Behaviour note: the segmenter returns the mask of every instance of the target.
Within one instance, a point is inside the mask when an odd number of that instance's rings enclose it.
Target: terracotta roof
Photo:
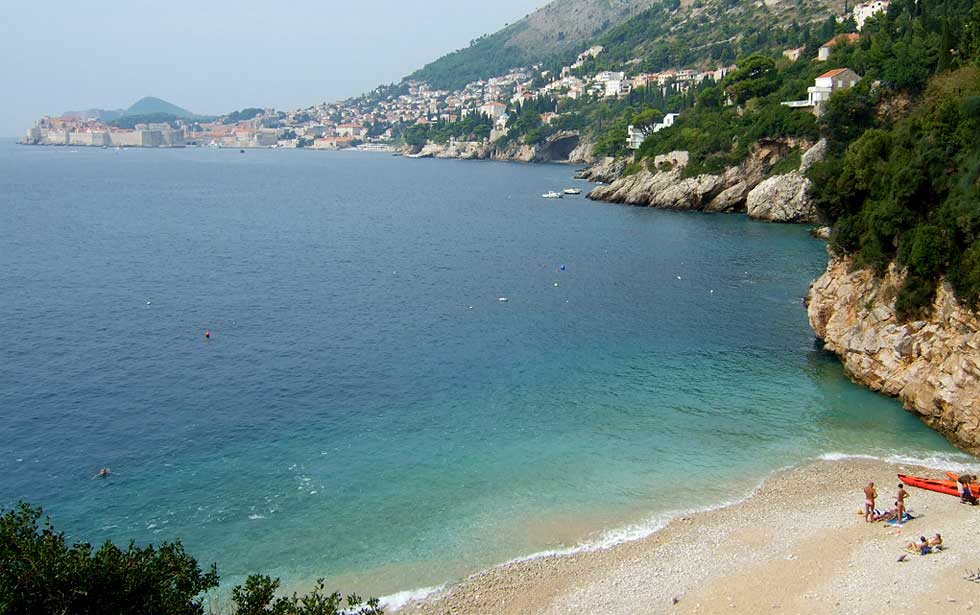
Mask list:
[[[860,40],[860,34],[856,33],[848,33],[846,34],[841,34],[824,43],[823,47],[832,47],[839,43],[845,43],[850,44]]]
[[[817,77],[818,79],[825,78],[831,78],[836,76],[848,70],[847,68],[837,68],[839,69],[834,69],[826,72]]]

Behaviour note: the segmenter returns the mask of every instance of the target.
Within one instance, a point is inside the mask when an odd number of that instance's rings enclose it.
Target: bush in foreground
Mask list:
[[[204,573],[193,557],[185,552],[180,542],[164,543],[158,547],[139,547],[132,541],[125,551],[108,541],[97,550],[87,543],[67,544],[63,533],[56,531],[48,519],[41,520],[43,511],[24,502],[9,510],[0,510],[0,614],[52,613],[76,615],[204,615],[204,593],[218,586],[219,578],[214,564]],[[232,594],[238,615],[336,615],[341,612],[356,615],[382,615],[377,599],[364,602],[356,595],[349,596],[345,603],[339,593],[326,594],[322,578],[307,596],[275,597],[280,580],[253,574],[244,585],[235,587]]]

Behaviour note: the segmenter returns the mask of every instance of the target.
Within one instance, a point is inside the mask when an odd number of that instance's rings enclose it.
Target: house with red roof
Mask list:
[[[850,68],[838,68],[826,72],[817,77],[814,84],[807,89],[808,96],[807,100],[793,101],[788,101],[780,104],[794,108],[807,108],[818,116],[822,114],[826,103],[834,92],[853,87],[862,78]]]
[[[856,33],[848,33],[838,35],[826,42],[818,50],[818,61],[828,61],[832,48],[838,45],[848,45],[857,43],[860,39],[860,34]]]

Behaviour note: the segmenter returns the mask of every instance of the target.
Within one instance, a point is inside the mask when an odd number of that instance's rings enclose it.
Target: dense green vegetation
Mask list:
[[[928,312],[940,277],[946,275],[961,301],[975,309],[980,291],[980,156],[980,69],[976,68],[980,50],[980,5],[966,0],[942,2],[893,1],[886,16],[876,19],[859,45],[836,50],[832,60],[865,71],[865,79],[857,88],[834,95],[820,124],[832,147],[829,157],[810,171],[818,206],[834,226],[832,246],[836,252],[853,256],[855,265],[883,272],[890,262],[896,262],[908,272],[895,302],[901,318],[916,318]]]
[[[48,520],[41,521],[42,510],[22,503],[10,510],[0,510],[0,613],[18,614],[41,613],[83,615],[203,615],[206,592],[217,587],[219,579],[215,564],[203,572],[196,560],[185,552],[180,542],[141,547],[131,543],[125,551],[108,541],[97,549],[86,543],[67,544],[63,533],[57,532]],[[322,579],[307,596],[275,597],[280,582],[265,576],[253,575],[244,584],[233,589],[232,596],[237,615],[337,615],[344,612],[353,615],[383,615],[377,600],[362,601],[358,596],[349,596],[345,602],[338,593],[325,593]]]
[[[738,0],[699,0],[686,9],[676,0],[661,0],[656,4],[630,20],[612,29],[598,40],[605,51],[581,69],[584,74],[623,66],[633,60],[641,60],[633,65],[638,72],[660,71],[670,68],[699,66],[712,67],[734,63],[736,59],[761,51],[822,44],[838,30],[853,31],[853,23],[849,20],[839,27],[829,15],[840,10],[840,3],[821,0],[802,0],[770,6]]]
[[[488,138],[493,127],[493,122],[488,116],[481,114],[471,114],[459,121],[455,122],[442,122],[410,126],[403,131],[402,137],[406,144],[420,148],[428,141],[444,143],[452,139],[463,141],[482,141]]]
[[[407,78],[427,82],[438,89],[458,90],[469,82],[502,74],[513,68],[538,64],[553,71],[570,63],[578,52],[595,43],[605,46],[603,53],[580,69],[580,74],[593,74],[599,70],[619,70],[634,58],[641,61],[630,65],[635,72],[657,71],[672,68],[731,64],[738,58],[758,51],[807,44],[818,45],[831,37],[836,27],[833,18],[826,20],[833,10],[839,12],[841,3],[830,0],[799,0],[777,4],[772,7],[742,0],[698,0],[682,7],[680,0],[660,0],[648,9],[621,24],[599,23],[594,33],[599,38],[568,48],[541,43],[546,51],[532,54],[511,42],[514,36],[527,29],[528,23],[523,20],[496,33],[472,41],[469,47],[449,54],[423,67]],[[853,23],[849,21],[843,27],[853,29]]]
[[[485,35],[471,42],[469,47],[452,52],[426,65],[407,78],[426,82],[437,89],[458,90],[470,82],[506,73],[510,69],[527,65],[532,61],[523,50],[508,43],[511,37],[527,26],[522,22],[508,27],[492,35]]]
[[[693,176],[702,173],[718,173],[743,161],[753,145],[762,140],[781,139],[802,139],[813,141],[818,137],[817,123],[811,114],[783,106],[781,101],[799,97],[814,77],[827,67],[802,59],[792,64],[783,59],[779,62],[760,54],[753,54],[741,60],[737,69],[718,84],[704,83],[696,94],[696,104],[678,117],[673,126],[648,137],[636,154],[639,161],[676,150],[687,150],[691,161],[684,170],[684,176]],[[725,105],[726,99],[740,104]]]
[[[222,123],[225,124],[234,124],[238,122],[249,120],[263,114],[263,109],[257,108],[246,108],[238,111],[234,111],[223,118]]]

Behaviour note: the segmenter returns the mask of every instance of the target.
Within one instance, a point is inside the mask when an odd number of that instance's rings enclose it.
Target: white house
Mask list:
[[[673,126],[675,119],[678,117],[679,113],[668,113],[663,117],[662,121],[654,125],[653,130],[654,133],[658,132],[663,129],[669,127]]]
[[[808,87],[808,96],[807,100],[781,102],[782,105],[794,108],[808,108],[816,115],[822,115],[826,103],[834,92],[853,87],[862,78],[849,68],[840,68],[825,72],[816,78],[813,86]]]
[[[639,128],[632,125],[628,125],[627,148],[635,150],[640,147],[650,132],[650,128]]]
[[[880,12],[886,11],[889,5],[888,0],[872,0],[874,1],[857,4],[853,9],[852,14],[858,30],[862,29],[867,19]]]
[[[506,111],[506,105],[496,101],[491,101],[480,106],[479,111],[480,113],[489,117],[493,120],[499,119]]]
[[[623,80],[611,80],[613,79],[604,81],[604,96],[609,97],[618,96],[624,93],[625,89]]]
[[[679,113],[668,113],[663,118],[661,122],[657,123],[652,127],[646,127],[642,128],[631,125],[628,126],[627,146],[631,149],[638,149],[646,138],[651,134],[658,132],[663,129],[672,126]]]

